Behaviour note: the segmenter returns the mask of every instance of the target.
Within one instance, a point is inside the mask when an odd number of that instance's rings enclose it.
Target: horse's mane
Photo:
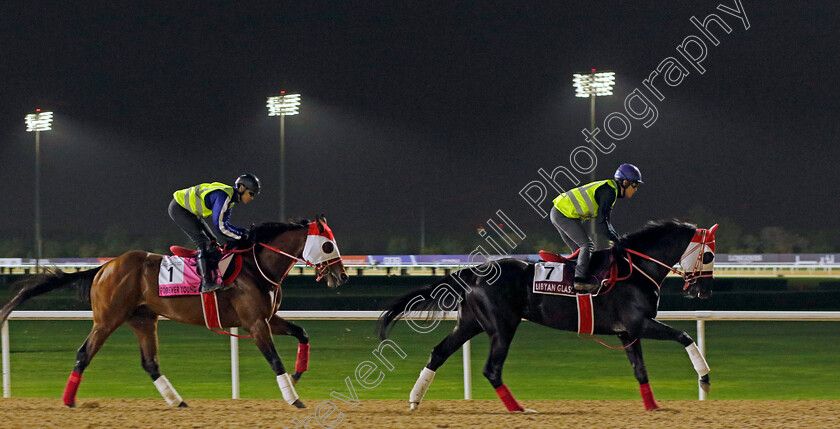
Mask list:
[[[300,220],[300,221],[288,223],[276,222],[267,222],[254,227],[253,232],[255,236],[255,241],[263,243],[269,242],[278,236],[283,233],[308,227],[311,222],[307,220]]]
[[[634,249],[646,243],[651,243],[657,241],[668,234],[678,230],[695,231],[697,227],[693,224],[682,222],[675,219],[669,220],[649,221],[644,228],[636,232],[625,235],[620,240],[621,244],[628,248]]]

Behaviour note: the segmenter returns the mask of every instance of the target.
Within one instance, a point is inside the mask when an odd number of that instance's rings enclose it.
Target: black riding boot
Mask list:
[[[578,291],[582,291],[590,293],[597,291],[601,287],[597,284],[593,283],[589,274],[589,266],[592,250],[591,248],[582,247],[578,256],[577,264],[575,268],[574,289]]]
[[[224,286],[216,274],[217,272],[217,263],[213,255],[209,250],[201,249],[198,253],[196,258],[197,266],[197,272],[201,277],[200,292],[203,293],[214,291]]]

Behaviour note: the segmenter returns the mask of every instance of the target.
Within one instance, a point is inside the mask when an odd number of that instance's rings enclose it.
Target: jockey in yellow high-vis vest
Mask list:
[[[260,180],[252,174],[244,174],[238,177],[233,187],[217,182],[201,184],[174,192],[168,211],[171,218],[190,238],[196,245],[198,249],[196,260],[198,273],[201,277],[201,293],[213,291],[223,286],[216,274],[220,255],[216,242],[216,235],[203,219],[212,217],[214,229],[220,233],[228,240],[252,239],[249,230],[231,224],[229,220],[232,208],[237,203],[248,204],[260,191]]]
[[[583,220],[595,218],[597,231],[614,243],[618,243],[619,237],[610,223],[611,210],[618,198],[632,198],[636,191],[638,184],[643,183],[641,174],[638,168],[631,164],[621,164],[615,173],[614,179],[593,182],[566,192],[560,195],[553,201],[554,205],[550,214],[551,221],[560,233],[563,240],[573,252],[580,249],[575,270],[574,285],[575,290],[591,292],[597,290],[599,286],[590,279],[589,266],[591,253],[595,251],[595,246],[582,224]]]

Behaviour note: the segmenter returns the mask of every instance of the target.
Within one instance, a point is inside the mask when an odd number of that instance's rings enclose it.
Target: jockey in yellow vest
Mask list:
[[[563,240],[573,252],[580,249],[575,270],[574,286],[575,290],[593,292],[600,286],[590,280],[589,265],[591,253],[595,251],[595,246],[582,224],[583,220],[594,218],[598,232],[614,243],[618,243],[619,237],[609,221],[612,209],[618,198],[632,198],[636,191],[639,183],[643,183],[639,169],[631,164],[621,164],[614,175],[614,179],[593,182],[561,194],[553,201],[554,205],[550,214],[551,221],[560,233]]]
[[[216,274],[220,255],[216,243],[216,235],[203,219],[212,217],[214,229],[219,232],[228,240],[252,239],[249,230],[231,224],[229,220],[232,208],[237,203],[248,204],[260,191],[260,183],[258,178],[251,174],[242,174],[236,181],[233,187],[217,182],[201,184],[174,192],[168,211],[171,218],[190,238],[197,245],[198,253],[196,258],[198,274],[202,276],[200,292],[211,292],[223,286]]]

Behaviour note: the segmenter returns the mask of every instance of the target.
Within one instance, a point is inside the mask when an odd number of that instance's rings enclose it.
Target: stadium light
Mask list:
[[[613,95],[613,88],[615,84],[615,73],[611,71],[607,71],[597,72],[594,68],[588,73],[577,73],[573,75],[573,84],[576,90],[576,97],[590,97],[590,132],[594,133],[595,127],[595,99],[599,96],[604,96]],[[595,232],[595,222],[590,222],[590,235],[597,246],[597,235]],[[590,183],[595,181],[594,167],[590,175]]]
[[[269,116],[282,116],[295,115],[299,113],[300,99],[300,94],[284,94],[284,90],[279,96],[268,97],[267,106],[269,110]]]
[[[42,258],[42,241],[41,230],[40,205],[40,131],[50,131],[53,118],[53,112],[41,112],[40,109],[36,109],[36,113],[26,115],[25,120],[27,127],[27,132],[35,132],[36,141],[35,150],[35,234],[36,260],[36,273],[40,273],[40,261]]]
[[[286,222],[285,207],[285,116],[296,115],[299,113],[299,107],[301,103],[301,98],[300,94],[286,94],[285,91],[281,91],[281,96],[276,96],[268,97],[267,102],[268,112],[269,117],[280,116],[281,141],[280,148],[280,216],[279,221]]]
[[[596,72],[594,68],[591,73],[583,74],[573,74],[573,84],[576,89],[576,97],[587,97],[613,95],[612,89],[615,83],[615,72]]]

